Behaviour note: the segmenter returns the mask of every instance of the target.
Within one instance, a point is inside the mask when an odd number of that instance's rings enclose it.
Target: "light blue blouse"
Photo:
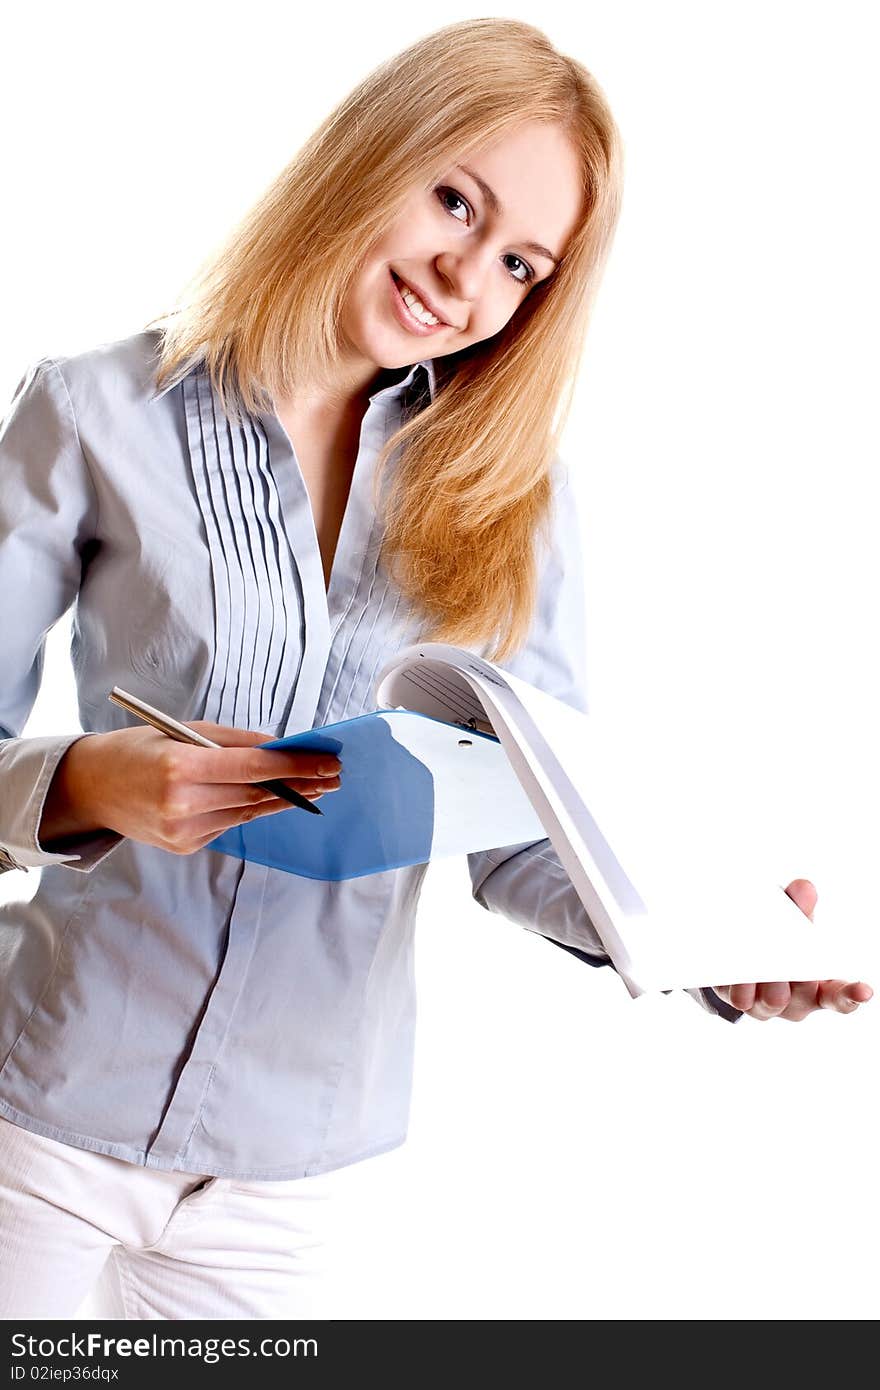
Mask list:
[[[206,849],[181,857],[108,831],[43,848],[36,837],[46,792],[61,756],[76,738],[138,722],[106,698],[115,683],[185,720],[205,719],[280,736],[369,711],[377,670],[401,647],[425,633],[378,562],[379,530],[370,495],[375,457],[406,409],[419,409],[437,385],[431,361],[420,362],[371,396],[327,592],[309,497],[289,436],[273,411],[232,426],[200,366],[161,394],[155,390],[157,331],[146,331],[74,356],[42,359],[23,376],[0,433],[0,580],[3,664],[0,668],[0,868],[40,868],[43,874],[34,898],[0,907],[0,1115],[39,1134],[149,1167],[247,1179],[286,1179],[336,1168],[402,1144],[408,1123],[414,1039],[413,931],[425,864],[331,884],[304,879]],[[553,542],[542,555],[539,601],[529,641],[507,667],[522,678],[585,711],[583,583],[577,515],[565,468],[557,463]],[[600,942],[548,839],[468,856],[475,900],[597,965],[608,962]],[[21,738],[40,684],[46,633],[73,604],[72,653],[82,734]],[[738,1014],[708,990],[694,993],[709,1010],[734,1019]]]

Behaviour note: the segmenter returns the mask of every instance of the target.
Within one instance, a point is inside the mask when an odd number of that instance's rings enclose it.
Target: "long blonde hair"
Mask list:
[[[498,335],[434,360],[437,388],[433,402],[404,419],[376,459],[375,499],[391,454],[400,449],[398,466],[383,501],[384,536],[380,560],[426,626],[423,637],[468,646],[495,644],[486,653],[501,662],[523,644],[532,622],[537,588],[536,538],[549,533],[553,465],[569,413],[594,298],[617,223],[621,200],[623,151],[620,136],[603,93],[585,66],[556,50],[540,30],[521,21],[479,17],[449,25],[427,36],[373,70],[327,117],[213,257],[195,274],[175,308],[146,326],[163,326],[156,385],[161,389],[202,361],[228,415],[260,411],[295,393],[296,383],[330,376],[337,349],[341,307],[362,260],[396,217],[417,184],[429,187],[447,168],[527,121],[560,125],[581,157],[583,215],[556,270],[530,291]]]

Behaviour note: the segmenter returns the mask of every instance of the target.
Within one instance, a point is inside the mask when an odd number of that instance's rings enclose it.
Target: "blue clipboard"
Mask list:
[[[299,749],[334,753],[342,762],[341,787],[320,797],[320,818],[292,806],[223,832],[205,848],[311,879],[337,881],[429,861],[433,858],[543,839],[546,834],[497,737],[404,709],[381,710],[258,745],[264,749]]]

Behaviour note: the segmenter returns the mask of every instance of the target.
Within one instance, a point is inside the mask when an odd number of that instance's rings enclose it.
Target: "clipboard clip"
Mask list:
[[[479,732],[493,737],[497,737],[492,727],[487,721],[481,720],[473,716],[469,716],[463,720],[453,720],[454,724],[471,732]]]

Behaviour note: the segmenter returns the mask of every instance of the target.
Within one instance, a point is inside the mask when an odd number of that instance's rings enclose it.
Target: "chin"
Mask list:
[[[365,339],[360,354],[380,369],[395,369],[418,362],[422,358],[418,354],[418,344],[408,351],[407,345],[391,342],[386,334],[379,332]]]

